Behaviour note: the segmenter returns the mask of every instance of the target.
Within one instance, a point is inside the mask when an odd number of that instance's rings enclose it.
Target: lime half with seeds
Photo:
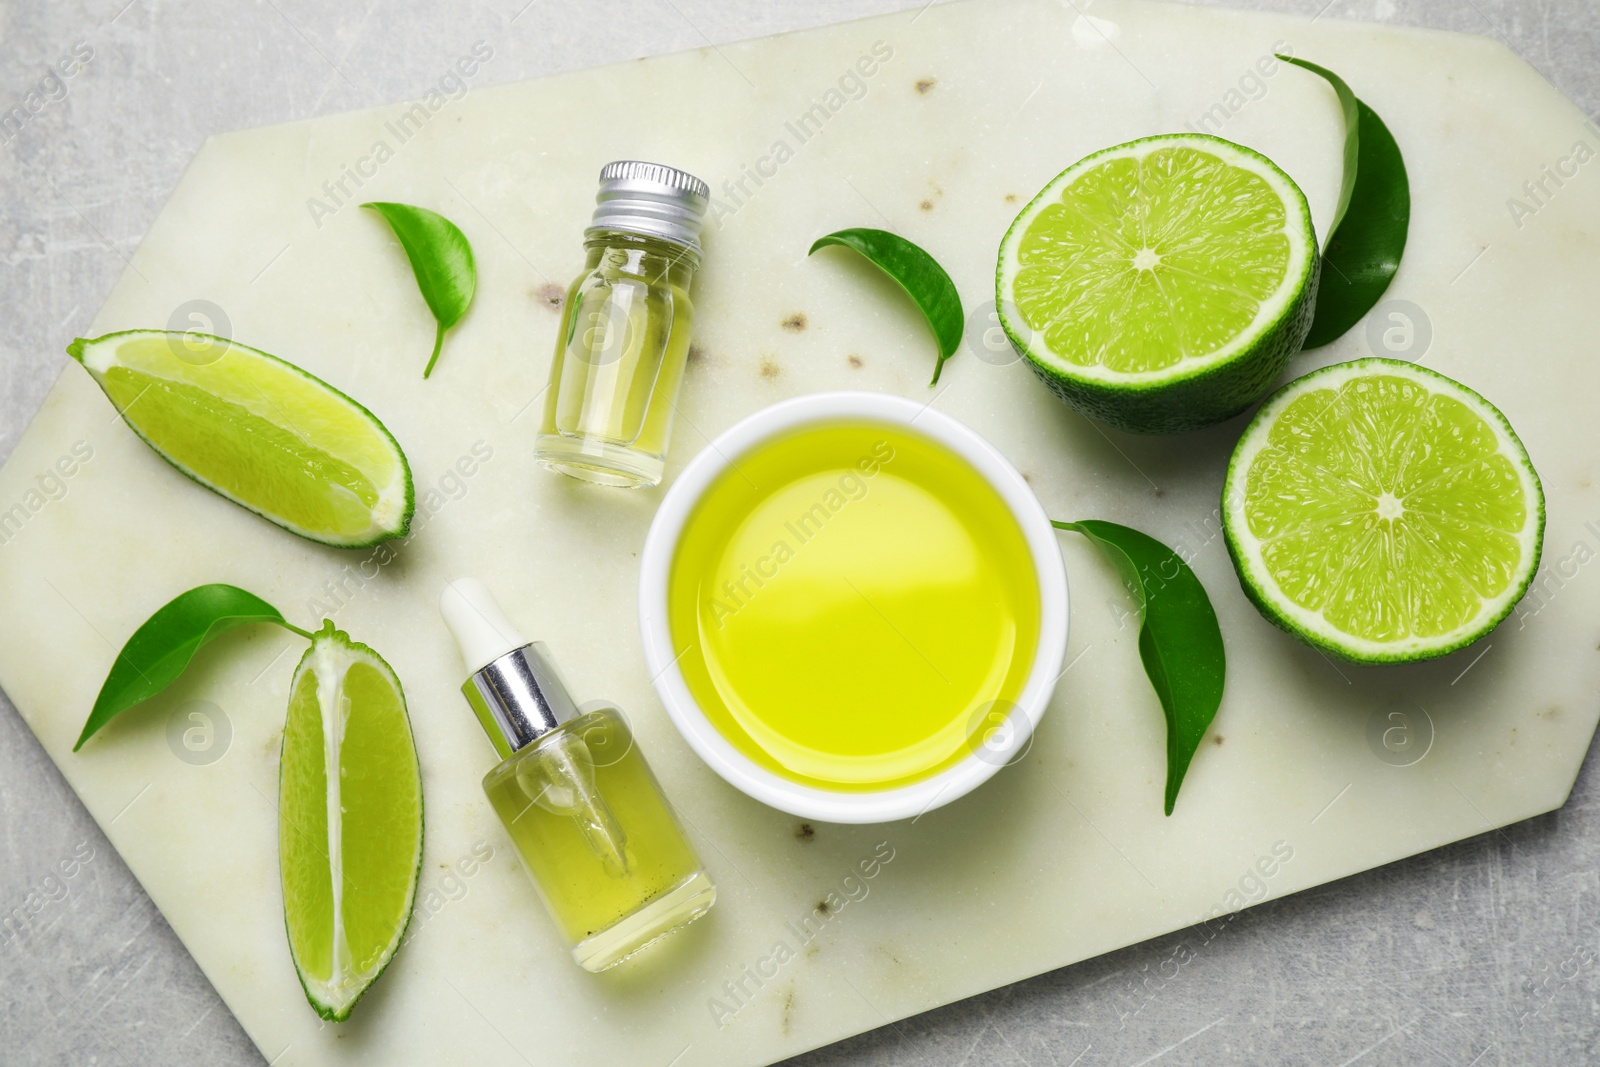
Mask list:
[[[1245,592],[1269,620],[1314,646],[1361,663],[1403,662],[1433,658],[1463,647],[1492,630],[1526,592],[1539,562],[1545,520],[1542,488],[1526,452],[1504,416],[1483,397],[1447,377],[1405,362],[1373,357],[1323,368],[1285,385],[1265,403],[1241,437],[1229,465],[1223,497],[1224,535]]]
[[[1201,428],[1239,413],[1264,396],[1311,328],[1320,261],[1309,208],[1299,187],[1271,161],[1247,148],[1207,135],[1173,134],[1146,138],[1091,154],[1054,178],[1019,214],[1001,244],[996,303],[1005,332],[1036,373],[1066,404],[1091,417],[1132,432],[1165,433]]]
[[[286,926],[295,967],[310,1003],[323,1018],[341,1022],[397,951],[411,914],[420,869],[423,829],[420,772],[402,688],[380,655],[324,622],[294,674],[280,761],[280,867]]]
[[[362,547],[405,534],[415,506],[411,473],[399,445],[375,416],[332,386],[277,357],[224,338],[193,333],[141,330],[76,340],[67,348],[102,388],[131,429],[188,477],[298,535],[337,547]]]

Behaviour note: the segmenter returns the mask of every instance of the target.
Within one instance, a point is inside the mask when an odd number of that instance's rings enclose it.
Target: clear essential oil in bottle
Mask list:
[[[689,290],[701,257],[699,234],[710,191],[703,181],[683,171],[653,163],[620,160],[602,168],[596,210],[585,236],[585,269],[567,291],[534,458],[553,470],[586,480],[621,487],[652,487],[661,480],[675,405],[687,360],[693,311]]]
[[[591,971],[604,970],[708,911],[715,899],[715,888],[668,805],[620,710],[607,704],[582,713],[574,706],[543,645],[524,641],[480,582],[461,578],[445,588],[440,607],[472,672],[462,689],[503,761],[485,776],[482,787],[516,847],[516,852],[580,965]]]

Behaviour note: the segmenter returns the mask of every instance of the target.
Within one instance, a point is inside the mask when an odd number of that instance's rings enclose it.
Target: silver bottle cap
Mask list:
[[[617,230],[660,238],[689,248],[698,255],[701,251],[699,238],[704,214],[709,204],[709,188],[704,181],[684,171],[651,162],[624,160],[609,163],[600,171],[600,187],[596,197],[597,205],[588,231]]]
[[[504,613],[490,591],[474,578],[459,578],[445,585],[440,601],[440,613],[455,638],[469,676],[460,688],[502,760],[579,713],[557,672],[546,645],[528,641]]]
[[[577,715],[578,710],[556,671],[546,646],[541,642],[534,642],[508,652],[472,674],[462,686],[462,691],[502,760]]]

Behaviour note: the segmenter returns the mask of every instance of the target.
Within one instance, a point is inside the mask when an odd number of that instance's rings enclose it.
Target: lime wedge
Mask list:
[[[379,420],[359,404],[321,380],[272,355],[223,338],[193,333],[141,330],[76,340],[67,348],[99,384],[130,427],[156,451],[190,478],[290,531],[318,542],[341,547],[362,547],[405,534],[414,508],[411,474],[402,450]]]
[[[341,1022],[395,954],[411,914],[421,861],[422,831],[421,777],[403,694],[397,678],[381,656],[325,622],[293,675],[280,762],[280,866],[286,925],[293,961],[309,1001],[323,1018]]]
[[[1204,427],[1239,413],[1264,396],[1306,336],[1314,313],[1319,260],[1309,208],[1297,185],[1266,157],[1222,139],[1203,135],[1173,134],[1147,138],[1093,153],[1057,176],[1019,214],[1000,245],[996,305],[1011,343],[1052,391],[1079,412],[1132,432],[1167,433]]]
[[[1544,508],[1541,485],[1524,449],[1505,417],[1479,394],[1444,376],[1399,360],[1368,358],[1323,368],[1287,384],[1265,403],[1243,434],[1229,464],[1223,498],[1224,534],[1244,591],[1269,620],[1316,647],[1359,662],[1400,662],[1432,658],[1456,650],[1486,634],[1511,611],[1533,579],[1542,547]]]

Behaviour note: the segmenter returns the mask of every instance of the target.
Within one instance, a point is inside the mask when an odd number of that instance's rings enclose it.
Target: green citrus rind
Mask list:
[[[363,548],[406,535],[415,510],[414,483],[407,459],[395,438],[373,413],[346,394],[290,362],[227,338],[202,333],[127,329],[92,339],[76,338],[66,352],[85,367],[133,432],[179,472],[206,488],[298,536],[333,547]],[[220,364],[223,356],[237,355],[244,364],[253,362],[261,374],[271,375],[300,393],[301,403],[276,405],[263,394],[265,405],[273,408],[273,414],[253,413],[267,423],[278,419],[277,428],[309,445],[378,458],[391,465],[382,485],[375,485],[377,499],[370,507],[370,520],[365,528],[343,532],[296,523],[259,497],[226,487],[215,470],[208,476],[174,454],[179,444],[140,422],[137,399],[120,405],[106,376],[114,368],[129,369],[118,357],[125,343],[140,345],[140,372],[197,393],[209,393],[207,367]],[[318,405],[341,420],[346,431],[338,440],[314,439],[302,428],[285,425],[284,410],[298,412]],[[165,367],[161,366],[161,347],[174,351],[197,341],[222,346],[219,355],[203,364],[181,361],[174,355]],[[238,390],[240,362],[229,366],[233,389]]]
[[[401,719],[389,726],[404,736],[408,767],[383,767],[383,774],[413,788],[416,800],[414,829],[405,899],[398,907],[391,934],[371,965],[336,982],[312,972],[312,967],[301,955],[306,933],[295,929],[297,888],[291,885],[290,866],[299,861],[298,850],[314,846],[299,826],[292,825],[294,806],[290,793],[297,783],[290,781],[291,768],[296,766],[296,754],[290,751],[291,739],[300,736],[287,721],[280,753],[280,875],[284,904],[285,930],[295,971],[309,1003],[321,1018],[336,1022],[346,1021],[359,1000],[385,970],[404,941],[413,915],[421,866],[423,842],[423,800],[419,766],[403,690],[392,669],[375,650],[335,629],[327,619],[296,668],[290,688],[292,713],[294,696],[306,671],[316,672],[319,657],[333,656],[340,660],[340,678],[344,678],[350,666],[359,662],[373,668],[393,687]],[[340,841],[346,829],[341,815]],[[331,856],[331,849],[322,848],[323,855]]]
[[[1243,591],[1265,618],[1301,642],[1351,662],[1366,664],[1393,664],[1433,659],[1460,650],[1488,634],[1510,614],[1535,578],[1542,552],[1545,512],[1542,485],[1523,445],[1503,413],[1476,391],[1437,372],[1404,361],[1371,357],[1325,367],[1289,382],[1267,399],[1244,431],[1229,462],[1222,497],[1223,534]],[[1519,477],[1525,511],[1522,529],[1508,535],[1518,540],[1522,551],[1502,591],[1483,599],[1475,616],[1441,634],[1382,641],[1347,632],[1289,597],[1272,577],[1262,558],[1260,541],[1250,529],[1246,513],[1250,473],[1280,415],[1295,401],[1318,389],[1335,389],[1354,380],[1398,377],[1421,386],[1430,393],[1456,400],[1480,418],[1498,441],[1497,455],[1503,456]]]
[[[1062,401],[1086,416],[1134,433],[1176,433],[1202,428],[1241,413],[1267,393],[1293,355],[1299,351],[1313,320],[1321,262],[1308,203],[1292,179],[1263,155],[1224,139],[1202,134],[1164,134],[1120,144],[1089,155],[1053,178],[1016,217],[1001,243],[996,278],[996,308],[1010,342],[1034,372]],[[1120,373],[1050,349],[1041,330],[1029,325],[1014,298],[1013,285],[1021,266],[1018,251],[1031,223],[1080,177],[1121,157],[1143,158],[1168,148],[1185,148],[1211,154],[1226,164],[1261,177],[1276,192],[1285,209],[1284,233],[1290,244],[1290,258],[1277,290],[1260,303],[1257,317],[1224,346],[1157,371]]]

